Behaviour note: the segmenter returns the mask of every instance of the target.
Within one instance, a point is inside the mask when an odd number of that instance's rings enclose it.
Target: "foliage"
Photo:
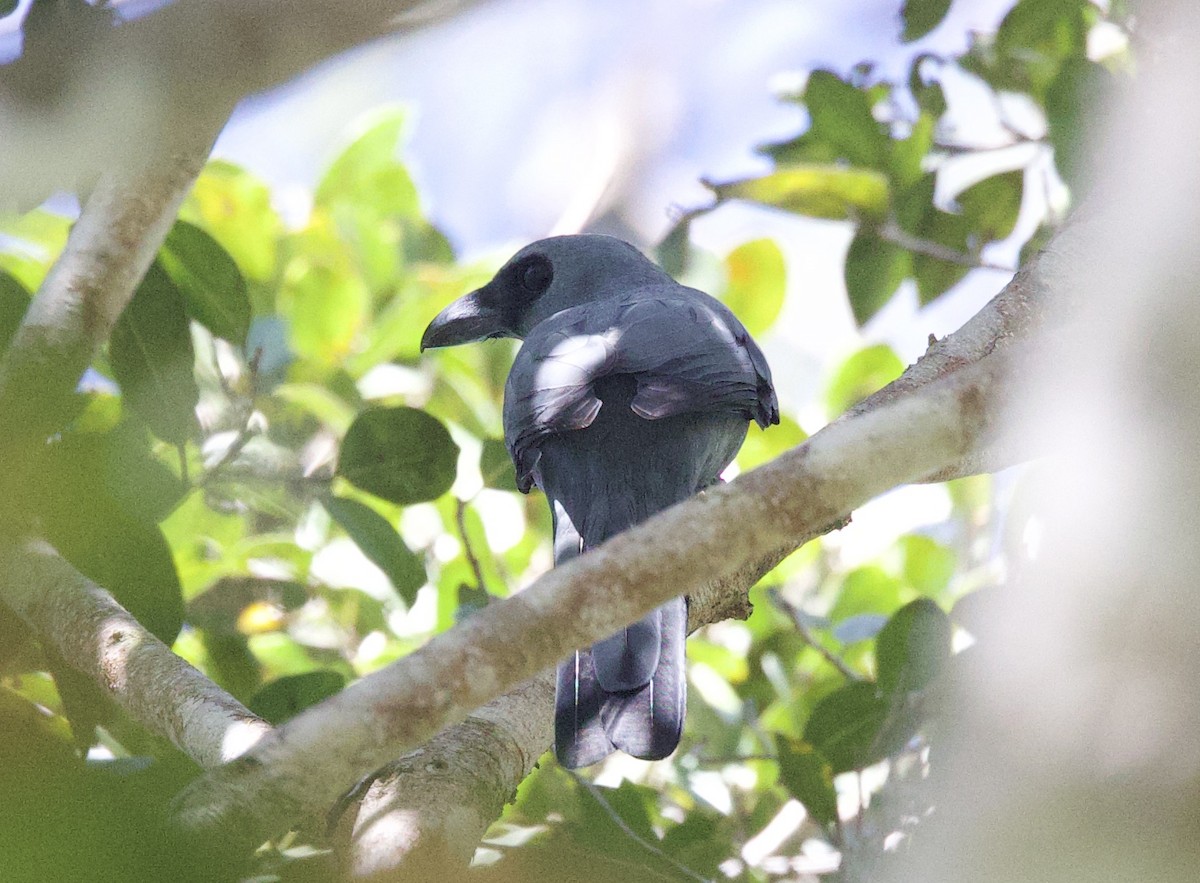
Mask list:
[[[446,238],[428,221],[399,153],[405,118],[391,111],[370,122],[328,167],[305,222],[292,228],[280,220],[265,184],[227,162],[210,163],[67,415],[0,514],[38,524],[71,563],[112,591],[154,633],[258,713],[279,721],[407,653],[495,596],[506,596],[549,566],[548,520],[542,500],[517,494],[501,439],[500,402],[513,347],[503,341],[420,356],[421,329],[451,299],[484,281],[504,256],[479,266],[458,263]],[[756,587],[751,619],[709,627],[690,641],[690,714],[683,744],[673,758],[654,765],[611,762],[596,786],[545,762],[524,784],[478,858],[500,868],[537,867],[565,850],[627,877],[630,852],[647,872],[767,879],[821,867],[833,853],[883,855],[883,835],[912,826],[886,795],[919,779],[928,762],[932,699],[954,665],[955,600],[991,579],[977,539],[991,515],[988,478],[957,482],[944,492],[951,516],[926,532],[892,537],[865,560],[852,561],[837,535],[808,544]],[[1045,132],[1012,131],[1012,141],[1051,150],[1065,179],[1077,182],[1079,145],[1102,68],[1087,56],[1087,35],[1104,13],[1087,1],[1020,0],[993,35],[980,35],[962,58],[916,57],[906,83],[878,82],[866,65],[846,75],[815,70],[794,100],[807,110],[810,126],[797,137],[763,148],[776,167],[758,178],[712,185],[716,204],[739,199],[855,225],[844,274],[854,317],[865,324],[906,284],[927,305],[982,262],[986,246],[1011,236],[1029,191],[1028,156],[942,198],[937,179],[966,153],[990,153],[993,146],[952,144],[942,76],[978,77],[1001,100],[1019,92],[1042,112]],[[138,831],[195,770],[170,748],[151,739],[0,612],[0,792],[8,795],[0,839],[16,879],[32,879],[41,856],[89,855],[114,878],[131,879],[162,858]],[[747,470],[775,456],[899,374],[904,365],[888,347],[875,344],[830,367],[824,396],[767,433],[753,429],[736,467]],[[68,220],[40,209],[0,225],[0,352],[65,240]],[[724,255],[718,290],[756,335],[769,340],[784,308],[788,269],[778,243],[757,238]],[[907,0],[903,13],[904,40],[916,40],[938,25],[950,4],[944,0]],[[281,843],[259,855],[259,870],[274,872],[317,859]],[[687,263],[690,213],[662,247],[663,262],[677,271]],[[747,844],[776,822],[791,828],[765,856]],[[39,804],[62,823],[32,831],[20,803]],[[871,814],[875,840],[859,843],[843,823]]]

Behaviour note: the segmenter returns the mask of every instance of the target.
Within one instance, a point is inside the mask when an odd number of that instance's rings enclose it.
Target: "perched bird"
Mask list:
[[[751,419],[764,427],[779,421],[778,404],[764,356],[741,323],[722,303],[700,291],[682,286],[628,243],[608,236],[580,235],[542,239],[520,250],[487,285],[453,302],[430,323],[421,340],[422,350],[500,336],[524,339],[506,383],[503,416],[506,443],[523,493],[535,485],[545,493],[553,514],[555,564],[568,561],[625,529],[715,483],[739,450]],[[681,736],[686,702],[684,647],[687,631],[687,601],[680,596],[592,648],[578,651],[558,666],[554,749],[561,764],[573,768],[595,763],[616,749],[647,759],[661,759],[675,750]]]

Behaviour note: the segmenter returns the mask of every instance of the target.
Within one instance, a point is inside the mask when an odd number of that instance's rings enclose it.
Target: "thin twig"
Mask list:
[[[985,269],[1008,273],[1016,273],[1014,268],[987,262],[978,257],[964,253],[940,243],[914,236],[901,228],[895,221],[890,221],[875,231],[880,238],[913,252],[919,254],[949,263],[974,269]]]
[[[849,680],[858,681],[863,680],[863,676],[852,668],[842,659],[823,645],[812,632],[804,620],[800,610],[788,602],[775,590],[770,590],[769,595],[775,604],[789,615],[802,641],[811,647],[829,663],[835,667]]]
[[[569,775],[594,798],[611,820],[629,837],[649,852],[666,862],[681,873],[691,879],[711,883],[710,879],[703,876],[682,864],[634,831],[609,803],[597,786],[573,770],[565,770]]]
[[[486,586],[480,562],[474,551],[467,532],[465,517],[468,504],[464,500],[456,499],[456,522],[464,552],[476,580],[476,588],[486,592]]]
[[[253,429],[253,421],[255,410],[251,402],[244,421],[236,436],[215,464],[197,479],[197,486],[202,487],[209,485],[217,476],[221,472],[233,462],[256,433]]]

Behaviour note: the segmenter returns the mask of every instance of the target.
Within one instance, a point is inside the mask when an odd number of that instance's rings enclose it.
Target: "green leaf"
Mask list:
[[[1082,57],[1067,60],[1047,89],[1045,100],[1045,107],[1050,139],[1054,145],[1055,163],[1064,180],[1075,190],[1084,183],[1081,179],[1089,147],[1102,116],[1096,111],[1105,106],[1106,93],[1112,88],[1112,76],[1103,66]]]
[[[865,348],[852,355],[839,367],[826,392],[826,407],[831,416],[839,415],[852,406],[894,380],[903,373],[904,364],[891,348],[884,344],[877,344]]]
[[[833,145],[837,155],[856,165],[877,168],[882,167],[889,145],[889,138],[882,125],[873,117],[871,97],[865,92],[848,83],[829,71],[817,70],[810,75],[804,93],[804,101],[812,121],[812,130],[815,135]]]
[[[890,170],[896,187],[902,190],[918,182],[925,173],[923,165],[932,147],[935,129],[935,116],[924,110],[914,123],[907,138],[894,140],[891,145]]]
[[[154,524],[170,513],[187,489],[173,471],[152,453],[149,435],[141,425],[125,422],[105,432],[67,432],[45,447],[42,475],[38,482],[41,510],[70,510],[96,503],[113,506],[148,525]]]
[[[0,271],[0,355],[4,352],[20,324],[30,301],[29,293],[20,282],[7,273]]]
[[[326,207],[340,201],[375,209],[381,215],[419,216],[419,200],[411,178],[397,159],[403,131],[406,125],[404,112],[394,109],[388,109],[335,159],[317,187],[314,200],[318,206]]]
[[[1022,201],[1024,177],[1024,171],[1019,169],[984,179],[961,192],[956,199],[975,236],[986,241],[1002,239],[1011,234],[1016,224]]]
[[[194,411],[199,399],[199,391],[193,375],[194,354],[183,295],[157,262],[150,268],[115,326],[109,345],[109,356],[115,378],[120,386],[126,403],[145,420],[156,436],[172,444],[181,445],[194,434],[196,424]]]
[[[786,415],[781,415],[779,424],[764,430],[752,422],[746,438],[737,456],[738,467],[745,472],[772,460],[783,452],[804,442],[808,437],[802,428],[793,419]]]
[[[245,343],[251,316],[251,308],[245,280],[233,259],[212,236],[200,228],[181,220],[172,227],[159,254],[159,261],[183,294],[187,313],[216,336],[240,345]]]
[[[926,598],[919,598],[898,610],[876,638],[877,677],[880,688],[889,692],[921,690],[944,668],[951,655],[951,626],[948,617],[934,602]]]
[[[808,743],[828,761],[834,774],[863,768],[887,756],[883,731],[889,715],[889,703],[872,682],[856,682],[845,685],[821,699],[815,706],[803,732],[804,741]]]
[[[348,431],[343,442],[337,471],[354,485],[391,502],[403,505],[432,500],[449,490],[456,476],[458,448],[441,422],[423,411],[406,407],[368,409],[360,414]]]
[[[517,492],[514,467],[506,446],[503,440],[490,438],[483,441],[480,465],[481,474],[485,485],[492,488]]]
[[[278,241],[283,231],[282,222],[272,207],[270,191],[263,182],[239,167],[224,161],[210,161],[197,180],[181,211],[181,217],[202,227],[217,240],[232,257],[246,278],[263,283],[269,282],[276,273]]]
[[[917,285],[919,303],[923,306],[935,300],[960,281],[970,269],[958,262],[944,260],[921,253],[915,253],[912,258],[913,277]],[[967,254],[968,241],[973,233],[972,222],[964,216],[948,213],[929,205],[920,222],[917,234],[920,238],[943,245],[959,254]]]
[[[956,557],[955,552],[926,536],[912,534],[902,538],[901,543],[904,553],[904,577],[923,596],[937,595],[946,589],[955,571],[956,565]]]
[[[870,565],[854,569],[846,575],[838,591],[836,600],[828,615],[830,620],[838,622],[853,616],[864,614],[890,614],[895,611],[902,601],[901,593],[902,587],[899,580],[878,566]]]
[[[295,238],[296,254],[287,266],[279,293],[277,307],[279,314],[288,322],[290,347],[298,354],[330,366],[343,362],[353,349],[357,336],[368,322],[372,294],[356,266],[348,246],[326,220],[316,216],[309,228]]]
[[[860,232],[850,244],[844,266],[844,277],[850,304],[856,323],[861,327],[887,303],[911,270],[912,260],[908,251],[883,239],[871,232]]]
[[[786,286],[786,268],[783,254],[772,240],[763,238],[740,245],[729,254],[725,261],[728,283],[721,299],[737,316],[752,335],[758,335],[766,331],[775,321],[782,307]]]
[[[281,677],[264,686],[254,695],[249,704],[249,709],[273,724],[280,724],[307,708],[341,691],[346,683],[345,677],[338,672],[330,670],[318,670],[300,674]]]
[[[940,24],[946,15],[951,5],[951,0],[906,0],[901,12],[904,28],[901,38],[903,42],[912,42],[926,35]]]
[[[744,199],[777,207],[806,216],[837,220],[853,219],[881,221],[886,217],[889,206],[889,180],[878,171],[817,164],[780,165],[776,171],[765,176],[711,186],[719,200]]]
[[[423,561],[407,547],[393,526],[381,515],[361,502],[343,497],[330,496],[322,500],[323,505],[359,547],[366,557],[380,568],[409,607],[414,603],[418,589],[428,581]]]
[[[0,18],[7,17],[17,10],[18,6],[20,5],[19,0],[0,0]]]
[[[166,644],[172,644],[182,625],[184,610],[181,587],[171,551],[160,529],[130,516],[115,506],[82,501],[78,507],[70,510],[56,509],[45,519],[47,537],[55,547],[75,568],[107,590],[147,629]]]
[[[776,748],[780,769],[780,781],[794,797],[802,803],[812,817],[822,824],[831,824],[837,820],[837,796],[834,788],[832,766],[810,743],[783,735],[776,735]]]

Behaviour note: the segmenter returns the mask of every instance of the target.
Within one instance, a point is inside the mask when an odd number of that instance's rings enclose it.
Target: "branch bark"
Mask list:
[[[272,728],[144,629],[110,594],[78,573],[47,544],[36,539],[0,545],[0,580],[4,602],[75,668],[89,676],[138,722],[166,737],[203,767],[213,768],[241,754]]]

